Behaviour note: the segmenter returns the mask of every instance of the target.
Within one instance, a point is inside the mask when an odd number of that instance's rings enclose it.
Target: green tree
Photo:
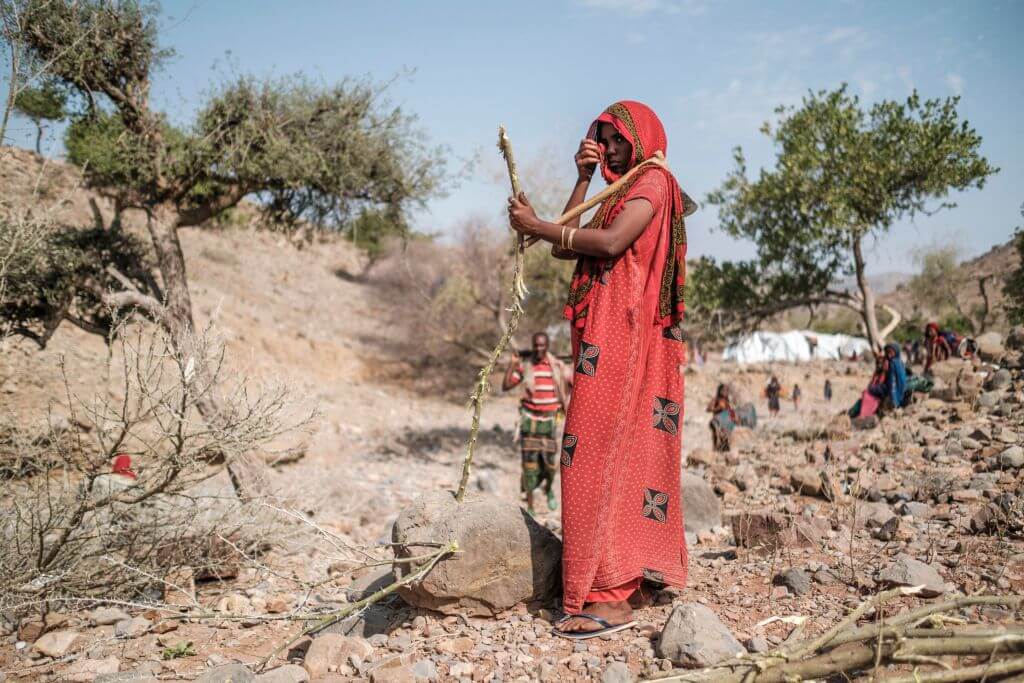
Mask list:
[[[1024,324],[1024,227],[1020,227],[1015,231],[1014,244],[1020,259],[1017,269],[1006,276],[1003,292],[1007,298],[1006,307],[1007,318],[1013,325]],[[1024,217],[1024,205],[1020,212]]]
[[[365,207],[381,207],[399,216],[438,193],[445,163],[439,150],[426,147],[412,117],[382,101],[382,88],[368,81],[346,81],[333,85],[319,85],[300,77],[268,81],[244,77],[217,86],[190,126],[178,129],[150,105],[151,73],[171,52],[158,46],[156,5],[142,0],[20,0],[18,40],[33,63],[44,64],[51,76],[86,103],[85,113],[70,125],[67,141],[69,159],[82,166],[89,184],[114,201],[121,211],[139,211],[145,216],[151,254],[161,286],[159,296],[135,287],[133,279],[110,262],[104,270],[112,275],[113,294],[165,327],[180,352],[189,353],[195,326],[179,229],[202,225],[252,195],[274,220],[338,228]],[[218,416],[218,407],[211,395],[197,406],[207,419]]]
[[[734,238],[753,240],[758,251],[755,260],[733,263],[701,262],[694,275],[699,287],[696,306],[714,311],[724,328],[738,329],[753,326],[780,312],[794,308],[838,304],[857,311],[874,346],[882,343],[873,291],[868,283],[864,242],[888,232],[899,219],[954,206],[947,198],[950,191],[983,186],[986,178],[997,171],[979,152],[981,138],[957,113],[958,98],[921,100],[915,91],[905,102],[883,101],[865,110],[845,88],[808,94],[798,108],[778,107],[776,126],[766,124],[762,130],[776,144],[775,168],[761,170],[756,178],[748,178],[745,158],[740,147],[735,150],[736,167],[719,188],[708,196],[708,202],[720,207],[720,229]],[[856,290],[842,290],[836,283],[853,276]]]
[[[15,97],[13,103],[15,110],[32,121],[37,128],[35,147],[37,153],[41,154],[41,141],[43,134],[45,121],[62,121],[65,117],[65,108],[67,104],[67,91],[53,80],[48,80],[39,86],[30,86],[22,88]]]

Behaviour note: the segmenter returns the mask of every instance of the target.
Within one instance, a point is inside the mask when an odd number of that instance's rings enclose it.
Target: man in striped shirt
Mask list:
[[[502,386],[504,392],[517,387],[522,387],[519,434],[522,456],[522,471],[521,488],[526,497],[529,512],[533,515],[533,492],[539,486],[543,485],[549,509],[554,510],[557,506],[553,486],[559,463],[556,433],[556,417],[567,408],[571,377],[562,361],[549,352],[549,338],[544,332],[533,334],[531,355],[525,359],[516,356],[507,369]]]

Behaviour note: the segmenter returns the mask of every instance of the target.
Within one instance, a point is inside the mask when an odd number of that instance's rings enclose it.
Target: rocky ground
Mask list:
[[[257,674],[260,661],[295,638],[305,626],[296,615],[337,610],[391,581],[391,551],[375,544],[391,541],[396,519],[422,495],[455,488],[469,421],[462,403],[426,392],[431,377],[402,380],[413,349],[391,338],[384,309],[364,284],[348,275],[358,267],[345,245],[319,244],[296,250],[272,236],[242,230],[216,233],[185,231],[184,244],[200,321],[217,318],[238,371],[289,379],[305,402],[318,405],[322,414],[305,443],[304,459],[276,470],[284,508],[304,519],[276,548],[226,578],[197,582],[194,596],[203,609],[185,608],[176,617],[147,604],[72,607],[0,626],[0,681],[46,680],[103,681],[189,680],[222,681],[626,680],[657,675],[676,666],[701,666],[741,651],[763,652],[786,640],[795,625],[771,617],[807,616],[806,634],[818,633],[865,599],[892,585],[924,585],[923,596],[897,601],[902,609],[939,596],[1024,593],[1024,376],[1021,371],[1021,335],[984,343],[982,360],[941,365],[934,394],[866,429],[855,429],[840,413],[857,398],[871,367],[848,362],[770,367],[738,367],[713,361],[687,369],[683,487],[690,555],[690,581],[684,589],[667,589],[639,613],[635,629],[576,644],[550,635],[554,603],[509,589],[474,599],[435,612],[390,596],[363,615],[287,645]],[[499,561],[559,535],[559,512],[539,511],[535,526],[519,513],[514,396],[495,396],[486,407],[470,495],[490,517],[484,530],[503,543],[490,559]],[[0,398],[21,416],[38,415],[59,387],[56,358],[65,355],[77,387],[98,386],[106,353],[101,342],[69,329],[44,354],[18,347],[6,355]],[[705,407],[720,380],[759,409],[758,427],[737,432],[733,453],[711,453]],[[787,388],[799,382],[805,396],[798,409],[787,401],[780,416],[768,418],[759,392],[773,372]],[[1021,613],[987,606],[963,614],[991,624],[1022,624]],[[365,547],[381,566],[357,569],[353,547]],[[488,566],[469,544],[455,561]],[[533,565],[501,565],[529,583]],[[826,376],[836,388],[831,404],[820,398]],[[438,575],[456,575],[442,563]],[[413,528],[404,517],[398,531]]]

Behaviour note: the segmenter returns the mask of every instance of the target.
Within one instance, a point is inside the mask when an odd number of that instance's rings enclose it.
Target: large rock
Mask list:
[[[674,608],[663,630],[657,646],[658,654],[661,658],[669,659],[677,665],[689,668],[704,668],[744,653],[747,651],[709,608],[699,603],[684,603]]]
[[[602,683],[632,683],[638,679],[626,663],[617,661],[609,664],[602,673],[601,680]]]
[[[898,586],[923,586],[920,596],[925,597],[936,597],[947,591],[945,582],[933,567],[906,554],[899,554],[891,565],[879,572],[877,578],[880,583],[887,587]]]
[[[697,533],[711,529],[722,525],[721,506],[712,486],[701,477],[692,473],[684,471],[681,477],[681,498],[686,531]]]
[[[1006,351],[1003,342],[1002,335],[997,332],[988,332],[979,336],[975,339],[978,349],[978,355],[983,361],[990,362],[999,362],[1002,358]]]
[[[541,526],[515,503],[495,498],[468,498],[460,505],[450,492],[436,491],[421,495],[398,516],[393,531],[397,557],[421,556],[432,551],[432,547],[418,544],[457,541],[459,553],[439,562],[427,576],[413,587],[401,588],[402,598],[415,606],[447,613],[495,614],[520,602],[534,599],[547,600],[555,596],[560,586],[561,542],[552,532]],[[416,570],[416,566],[409,563],[395,563],[395,574],[400,578]]]

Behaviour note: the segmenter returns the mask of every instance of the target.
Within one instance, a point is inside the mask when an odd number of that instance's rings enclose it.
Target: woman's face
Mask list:
[[[632,145],[626,138],[622,136],[612,124],[602,122],[597,132],[597,140],[604,148],[604,165],[617,175],[622,175],[629,169],[632,158]]]

